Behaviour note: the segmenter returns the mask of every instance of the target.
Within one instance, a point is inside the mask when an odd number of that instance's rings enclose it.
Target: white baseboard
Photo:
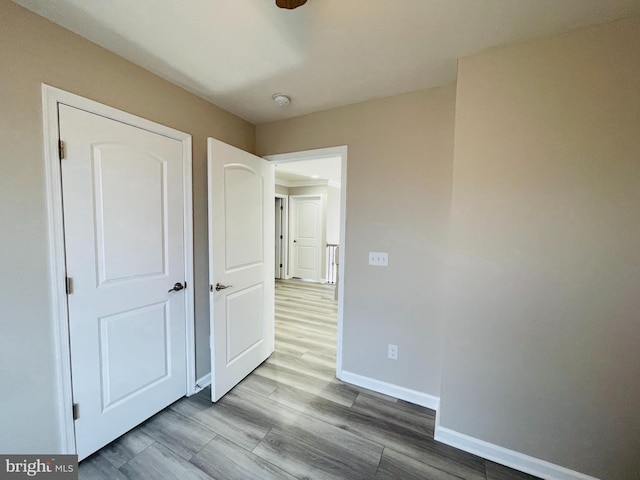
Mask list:
[[[441,427],[439,423],[439,411],[436,416],[435,440],[483,458],[541,478],[547,480],[598,480],[597,478],[530,456],[463,434],[445,427]]]
[[[342,381],[380,393],[416,404],[437,411],[439,404],[439,398],[428,394],[389,383],[343,370],[338,377]]]
[[[600,480],[596,478],[510,449],[509,449],[466,435],[440,425],[439,405],[440,399],[434,396],[351,372],[342,370],[338,375],[339,379],[348,383],[432,409],[436,411],[435,430],[435,440],[453,447],[479,456],[483,458],[547,480]]]
[[[196,381],[196,383],[193,394],[197,393],[204,389],[205,388],[210,385],[212,380],[211,373],[208,373]]]

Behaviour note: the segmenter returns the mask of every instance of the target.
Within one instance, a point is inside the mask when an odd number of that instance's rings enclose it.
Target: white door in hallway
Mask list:
[[[274,222],[274,186],[273,167],[265,160],[214,139],[210,138],[208,147],[209,235],[211,334],[212,402],[218,400],[265,360],[274,350]]]
[[[66,261],[68,281],[68,307],[71,355],[73,402],[78,405],[75,427],[77,452],[81,460],[186,394],[185,314],[185,290],[180,288],[185,282],[184,210],[183,171],[185,159],[181,141],[61,104],[59,108],[60,139],[64,141],[66,154],[61,163]]]
[[[322,234],[323,213],[321,196],[303,196],[291,195],[290,200],[290,276],[318,281],[321,281],[321,263],[323,243]]]

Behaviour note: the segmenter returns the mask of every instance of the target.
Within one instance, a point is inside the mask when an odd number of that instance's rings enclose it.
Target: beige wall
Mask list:
[[[343,369],[439,397],[441,361],[441,311],[443,258],[450,208],[455,87],[452,85],[349,106],[256,127],[257,154],[266,155],[341,145],[348,145],[348,169],[345,279],[344,346]],[[368,251],[389,251],[389,268],[368,266]],[[399,360],[387,360],[387,346],[390,342],[399,346]]]
[[[198,376],[209,372],[208,325],[206,186],[206,136],[212,136],[249,151],[254,149],[254,126],[204,101],[103,49],[6,0],[0,0],[0,219],[2,223],[0,241],[0,407],[2,414],[0,452],[55,452],[60,450],[54,376],[55,352],[52,342],[52,324],[49,280],[42,135],[41,86],[43,82],[189,133],[193,135],[193,169],[197,352]]]
[[[281,185],[275,185],[275,193],[277,194],[288,195],[289,193],[289,191],[288,187]]]
[[[337,187],[329,186],[327,188],[327,221],[326,242],[330,244],[340,244],[340,217],[341,195],[341,189]]]
[[[452,258],[441,403],[441,426],[603,479],[637,479],[640,474],[640,151],[640,16],[539,41],[491,51],[459,61],[456,119],[452,233]]]

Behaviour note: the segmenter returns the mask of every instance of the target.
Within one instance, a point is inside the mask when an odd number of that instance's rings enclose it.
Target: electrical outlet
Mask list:
[[[389,344],[388,347],[388,358],[390,359],[397,360],[398,358],[398,347],[397,345]]]
[[[385,267],[388,266],[388,252],[369,252],[369,265],[376,266],[381,266]]]

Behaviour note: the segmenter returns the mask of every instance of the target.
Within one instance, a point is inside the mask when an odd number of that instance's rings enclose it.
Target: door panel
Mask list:
[[[274,189],[273,170],[267,161],[231,146],[210,138],[208,155],[209,191],[210,280],[212,391],[212,401],[217,401],[266,359],[273,351],[274,339],[273,324],[274,258],[274,211],[273,207]],[[221,284],[225,289],[215,290],[215,284]]]
[[[317,257],[318,255],[317,248],[313,246],[304,246],[300,245],[296,247],[297,249],[297,261],[296,270],[299,271],[315,272],[317,269]],[[310,278],[314,278],[314,276],[310,276]]]
[[[142,390],[155,383],[166,379],[170,372],[168,368],[170,353],[169,349],[171,341],[167,334],[169,325],[166,302],[147,306],[123,313],[99,318],[100,346],[100,359],[103,400],[103,409],[107,409],[137,394]],[[144,343],[139,342],[144,338]]]
[[[291,256],[291,276],[319,281],[321,277],[321,263],[323,242],[322,235],[323,214],[322,207],[322,196],[290,196],[291,218],[291,240],[290,244]]]
[[[92,149],[94,161],[93,187],[95,198],[97,251],[100,283],[110,282],[151,275],[166,274],[166,252],[164,248],[167,238],[167,222],[165,205],[167,182],[165,165],[161,158],[154,157],[149,152],[137,151],[126,145],[110,143],[94,145]],[[140,232],[135,235],[123,235],[122,232]],[[145,179],[138,182],[134,179]]]
[[[227,364],[229,364],[263,340],[262,334],[264,321],[264,286],[260,284],[228,295],[226,301],[228,342],[227,349]]]
[[[244,268],[254,265],[262,265],[264,258],[264,221],[264,190],[263,179],[259,171],[255,171],[242,165],[224,165],[224,205],[226,269],[227,273],[240,268]]]
[[[183,166],[182,142],[72,107],[59,105],[60,134],[66,145],[66,158],[61,161],[67,275],[72,278],[72,290],[68,297],[69,323],[74,402],[79,405],[80,416],[75,422],[77,450],[81,460],[184,395],[186,391],[185,322],[185,295],[183,291],[168,292],[173,283],[185,281]]]

